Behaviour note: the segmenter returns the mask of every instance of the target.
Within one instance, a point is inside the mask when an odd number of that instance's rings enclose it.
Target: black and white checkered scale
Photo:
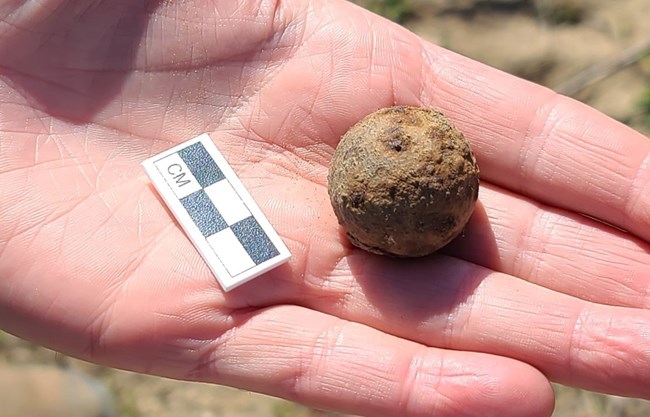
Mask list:
[[[198,185],[188,194],[179,199],[185,209],[208,243],[212,247],[232,277],[279,255],[279,251],[246,206],[221,170],[210,156],[201,142],[196,142],[176,152],[195,178]]]

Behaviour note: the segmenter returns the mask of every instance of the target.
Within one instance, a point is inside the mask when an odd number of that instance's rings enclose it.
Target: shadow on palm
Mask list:
[[[473,294],[475,289],[493,271],[462,260],[463,254],[474,251],[482,251],[481,259],[493,266],[498,264],[498,248],[483,206],[479,200],[467,228],[472,234],[463,234],[436,254],[419,258],[398,258],[371,254],[353,246],[348,240],[342,227],[331,217],[327,223],[315,218],[304,220],[304,225],[328,229],[311,242],[302,242],[310,251],[294,250],[295,264],[283,266],[225,295],[224,301],[227,306],[250,314],[250,308],[261,308],[288,303],[315,309],[349,320],[361,322],[395,335],[427,344],[442,346],[447,343],[429,332],[421,333],[418,329],[425,323],[453,320],[450,315]],[[319,193],[327,193],[323,188]]]
[[[46,2],[33,10],[34,16],[24,24],[18,25],[14,33],[3,40],[3,66],[9,70],[8,77],[12,80],[14,88],[30,98],[35,108],[55,117],[77,124],[87,123],[110,102],[118,97],[132,70],[137,69],[136,57],[151,17],[146,11],[158,7],[159,0],[142,0],[135,2],[88,2],[59,0]]]
[[[445,317],[468,299],[480,283],[491,271],[465,262],[455,256],[466,252],[479,250],[483,252],[482,259],[492,265],[498,264],[498,249],[485,211],[479,200],[467,229],[471,229],[472,236],[463,233],[437,253],[426,257],[409,259],[392,258],[362,254],[358,248],[348,261],[351,274],[362,289],[369,302],[375,307],[387,324],[391,322],[390,331],[404,337],[412,336],[420,323],[429,320],[433,317]],[[424,343],[431,343],[431,338],[418,340]]]

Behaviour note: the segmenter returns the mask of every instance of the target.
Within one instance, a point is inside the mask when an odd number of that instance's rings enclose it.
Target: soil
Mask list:
[[[650,0],[403,0],[412,10],[403,25],[432,42],[510,73],[544,85],[582,101],[646,134],[650,133],[650,32]],[[643,51],[625,65],[624,58],[636,51]],[[573,84],[573,78],[580,75],[584,75],[583,83]]]
[[[404,257],[426,256],[446,245],[463,230],[471,215],[478,196],[479,181],[476,161],[464,136],[443,114],[432,109],[406,106],[397,106],[379,110],[369,115],[352,127],[339,142],[331,164],[328,179],[328,188],[334,212],[353,244],[373,253]]]

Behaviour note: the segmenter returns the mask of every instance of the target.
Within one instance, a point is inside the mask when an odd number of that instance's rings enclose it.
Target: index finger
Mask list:
[[[639,133],[585,105],[536,85],[424,42],[423,48],[422,102],[440,107],[455,121],[471,142],[480,164],[483,179],[550,205],[586,214],[629,231],[646,240],[650,240],[650,194],[647,190],[650,182],[650,141]]]

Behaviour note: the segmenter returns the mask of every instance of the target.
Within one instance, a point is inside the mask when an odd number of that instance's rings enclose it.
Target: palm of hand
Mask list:
[[[641,192],[650,178],[645,138],[577,104],[434,47],[345,3],[282,5],[224,2],[215,5],[117,2],[80,8],[81,2],[59,0],[57,7],[20,7],[5,16],[0,51],[4,56],[0,97],[1,258],[0,325],[10,331],[95,362],[168,376],[225,383],[344,411],[376,415],[456,415],[460,406],[467,415],[548,415],[552,394],[544,376],[525,361],[557,381],[628,395],[650,397],[644,378],[650,366],[650,245],[650,198]],[[440,255],[407,262],[371,256],[349,246],[338,229],[326,192],[327,165],[341,133],[373,109],[398,103],[441,106],[469,136],[483,170],[480,204],[465,236]],[[138,162],[202,131],[209,131],[294,254],[292,262],[229,294],[223,294],[194,249],[159,202]],[[580,212],[631,231],[630,235],[571,212]]]

